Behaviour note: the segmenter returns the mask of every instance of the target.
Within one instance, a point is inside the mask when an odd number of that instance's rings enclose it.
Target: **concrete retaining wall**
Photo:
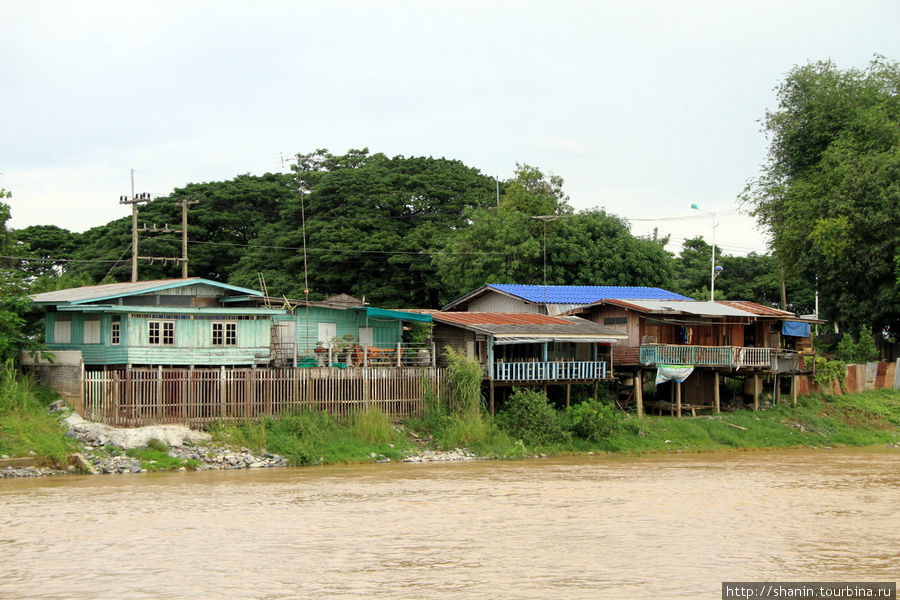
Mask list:
[[[24,353],[20,357],[20,363],[25,370],[32,373],[41,385],[51,388],[78,410],[82,407],[82,384],[84,376],[84,366],[81,351],[54,351],[52,361]]]

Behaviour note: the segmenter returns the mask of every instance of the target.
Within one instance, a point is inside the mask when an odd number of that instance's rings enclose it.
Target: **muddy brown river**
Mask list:
[[[616,598],[719,598],[721,581],[896,581],[900,572],[900,449],[824,450],[677,455],[636,458],[585,457],[507,462],[378,465],[215,472],[66,477],[0,481],[0,598],[148,598],[259,599],[318,598]]]

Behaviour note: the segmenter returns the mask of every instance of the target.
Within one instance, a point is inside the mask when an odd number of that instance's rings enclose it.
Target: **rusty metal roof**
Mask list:
[[[719,301],[719,303],[728,305],[741,310],[747,311],[759,316],[767,316],[788,317],[793,318],[796,316],[793,313],[770,307],[755,302],[747,301]]]
[[[439,312],[432,315],[435,320],[447,321],[462,324],[476,325],[480,324],[503,325],[541,324],[550,325],[570,325],[563,318],[533,313],[505,313],[483,312]]]
[[[577,317],[559,317],[530,313],[457,312],[439,312],[432,315],[434,322],[455,326],[496,336],[538,336],[559,341],[610,342],[626,338],[626,334],[591,321]]]

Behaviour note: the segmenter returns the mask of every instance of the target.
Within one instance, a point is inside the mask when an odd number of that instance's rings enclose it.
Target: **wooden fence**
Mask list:
[[[197,426],[212,422],[251,419],[266,415],[281,415],[306,409],[323,410],[339,417],[369,407],[377,407],[392,417],[404,417],[423,413],[427,389],[443,392],[445,369],[420,367],[397,368],[377,367],[347,369],[329,368],[166,368],[158,367],[85,372],[81,405],[77,409],[85,419],[122,427],[135,427],[154,424],[181,424]]]

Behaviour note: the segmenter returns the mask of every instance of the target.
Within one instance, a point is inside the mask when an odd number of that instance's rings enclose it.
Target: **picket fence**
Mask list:
[[[423,413],[428,390],[443,394],[445,382],[444,369],[432,367],[300,368],[156,368],[85,371],[80,412],[85,419],[120,427],[133,427],[162,424],[180,424],[198,426],[218,421],[235,421],[282,415],[304,410],[322,410],[336,416],[345,416],[355,411],[376,407],[394,418],[402,418]]]

